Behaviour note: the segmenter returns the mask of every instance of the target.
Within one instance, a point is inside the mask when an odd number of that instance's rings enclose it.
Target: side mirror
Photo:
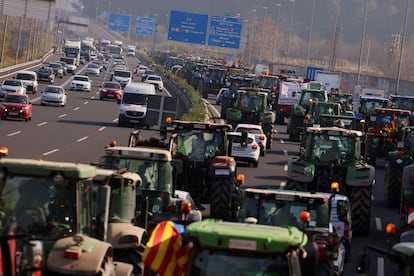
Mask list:
[[[370,260],[368,252],[363,252],[358,255],[357,260],[356,273],[364,274],[369,272]]]

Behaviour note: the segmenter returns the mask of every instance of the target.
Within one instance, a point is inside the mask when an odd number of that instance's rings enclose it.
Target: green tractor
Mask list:
[[[10,218],[15,218],[16,225],[14,232],[17,236],[21,234],[30,234],[30,241],[18,240],[16,244],[16,252],[12,253],[10,260],[14,260],[18,271],[28,273],[33,270],[43,274],[54,273],[77,275],[96,275],[100,273],[107,275],[131,275],[133,269],[132,265],[114,261],[112,247],[109,243],[93,238],[96,228],[94,215],[95,201],[92,181],[96,174],[96,169],[92,165],[22,159],[2,158],[0,162],[0,171],[1,175],[0,184],[2,198],[1,219],[2,226],[6,225]],[[108,225],[99,225],[104,228]]]
[[[304,128],[305,117],[308,113],[312,102],[328,102],[328,97],[325,86],[318,82],[311,82],[306,84],[306,88],[301,91],[301,96],[299,102],[293,106],[291,116],[289,122],[287,126],[287,132],[289,135],[289,140],[294,141],[300,141],[303,134]]]
[[[392,262],[398,264],[398,271],[393,275],[410,276],[414,275],[414,230],[405,233],[405,235],[401,235],[399,243],[394,243],[393,239],[394,239],[396,232],[396,226],[392,224],[388,224],[386,227],[386,232],[388,236],[388,242],[390,245],[389,249],[380,248],[380,247],[369,244],[365,247],[363,252],[358,255],[356,271],[359,274],[367,275],[370,269],[370,251],[372,251],[388,258]]]
[[[240,187],[244,179],[243,177],[237,175],[236,166],[236,162],[233,157],[228,156],[228,143],[227,134],[233,127],[228,124],[221,124],[190,121],[173,120],[168,122],[161,130],[162,139],[169,149],[173,158],[177,164],[176,171],[175,188],[189,192],[194,199],[197,206],[203,208],[202,204],[210,204],[210,217],[224,219],[228,220],[236,218],[240,205]]]
[[[260,225],[248,223],[233,223],[216,220],[208,219],[200,222],[193,223],[186,228],[184,246],[192,246],[192,253],[189,262],[186,275],[277,275],[312,275],[312,271],[316,271],[317,263],[313,262],[317,249],[308,246],[308,236],[295,227],[288,226],[280,227]]]
[[[288,162],[288,169],[286,189],[291,190],[297,190],[323,192],[331,192],[331,183],[335,182],[339,183],[339,194],[345,195],[350,199],[352,208],[351,212],[352,216],[353,228],[355,233],[368,234],[370,222],[371,204],[372,188],[375,182],[375,168],[365,162],[362,154],[361,145],[363,144],[364,134],[358,131],[335,127],[308,127],[303,149],[299,157],[295,157]]]
[[[413,160],[414,154],[414,127],[404,127],[399,130],[398,136],[402,136],[398,140],[396,150],[388,152],[388,163],[385,168],[384,195],[384,200],[386,205],[390,207],[394,207],[399,208],[401,203],[402,193],[402,185],[403,173],[404,167],[414,164]],[[408,189],[410,186],[408,183]]]
[[[246,88],[238,90],[235,96],[234,104],[226,110],[226,117],[227,123],[232,125],[234,129],[235,126],[240,123],[261,125],[267,138],[266,148],[270,150],[272,143],[273,125],[275,121],[275,114],[270,107],[274,105],[276,97],[274,93],[268,92],[271,90],[265,90],[258,88]]]
[[[400,232],[402,233],[410,230],[414,231],[414,171],[414,165],[410,158],[411,163],[403,168],[402,179],[402,185],[400,207]]]

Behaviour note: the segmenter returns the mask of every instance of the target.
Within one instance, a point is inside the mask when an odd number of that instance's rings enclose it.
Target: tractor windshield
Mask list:
[[[307,90],[301,92],[302,97],[300,102],[305,105],[308,104],[313,101],[323,102],[327,101],[326,100],[324,93],[319,91],[305,91]]]
[[[224,134],[221,132],[205,132],[193,130],[183,132],[174,139],[174,144],[176,149],[176,153],[191,160],[195,161],[199,161],[208,160],[216,156],[221,155],[225,155],[224,138]]]
[[[116,170],[120,169],[125,168],[130,172],[137,173],[142,179],[142,183],[141,187],[146,190],[163,191],[170,192],[172,185],[172,166],[170,162],[149,160],[138,159],[123,157],[104,156],[102,159],[102,168],[107,169],[112,169]]]
[[[347,136],[341,136],[319,135],[314,135],[312,143],[312,154],[311,158],[323,162],[335,162],[342,163],[347,162],[352,160],[352,156],[354,145],[354,138]]]
[[[243,112],[244,111],[258,111],[263,109],[265,99],[263,95],[259,94],[256,94],[242,93],[239,99],[239,104]]]
[[[90,234],[92,203],[90,189],[91,181],[84,181],[72,182],[60,175],[53,177],[24,177],[16,176],[5,180],[2,198],[4,209],[2,225],[6,225],[8,220],[12,217],[16,217],[17,227],[17,232],[31,233],[39,237],[58,238],[67,235],[72,235],[80,231],[80,233]],[[77,229],[77,217],[76,194],[77,189],[84,191],[80,196],[79,209],[83,216],[80,222],[80,229]]]
[[[374,113],[374,109],[377,108],[382,108],[387,107],[388,103],[388,101],[379,101],[377,100],[375,101],[367,99],[361,99],[360,101],[361,109],[360,107],[361,113],[367,114],[371,114]]]
[[[395,126],[399,126],[402,124],[406,127],[409,123],[409,116],[407,115],[391,114],[381,113],[377,113],[376,116],[375,128],[380,129],[387,128],[391,128],[389,129],[393,130],[397,127]]]
[[[235,251],[220,251],[201,248],[196,254],[192,263],[191,271],[188,275],[203,275],[207,276],[212,275],[269,275],[277,275],[281,276],[290,274],[288,261],[286,257],[282,255],[266,254],[261,254],[255,251],[252,251],[248,253],[238,253]]]
[[[283,201],[272,199],[268,199],[262,198],[258,200],[255,198],[247,197],[243,199],[243,203],[241,211],[241,219],[243,220],[248,217],[254,217],[258,219],[258,224],[262,224],[276,226],[294,226],[300,229],[303,226],[299,219],[300,212],[305,211],[309,211],[311,219],[309,223],[309,227],[322,227],[327,228],[329,225],[329,208],[328,203],[310,204],[306,202],[287,201]]]

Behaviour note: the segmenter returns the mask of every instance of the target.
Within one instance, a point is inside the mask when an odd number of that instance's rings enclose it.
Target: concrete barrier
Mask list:
[[[19,70],[23,68],[42,63],[46,58],[53,54],[53,50],[51,50],[45,54],[41,59],[37,59],[32,61],[27,62],[18,64],[0,69],[0,74],[7,73],[8,73]]]

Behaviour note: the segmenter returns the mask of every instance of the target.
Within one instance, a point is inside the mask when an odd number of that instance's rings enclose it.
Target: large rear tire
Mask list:
[[[401,188],[403,168],[401,167],[397,167],[388,165],[386,171],[387,169],[385,181],[388,185],[385,185],[384,190],[385,203],[387,207],[397,208],[400,206],[401,192]]]
[[[214,218],[225,219],[231,219],[231,197],[232,185],[230,179],[222,178],[218,179],[214,179],[211,184],[210,212],[210,217]]]
[[[370,225],[371,201],[372,190],[372,186],[366,187],[352,187],[350,198],[351,204],[352,220],[352,224],[354,233],[365,235],[369,235]]]

